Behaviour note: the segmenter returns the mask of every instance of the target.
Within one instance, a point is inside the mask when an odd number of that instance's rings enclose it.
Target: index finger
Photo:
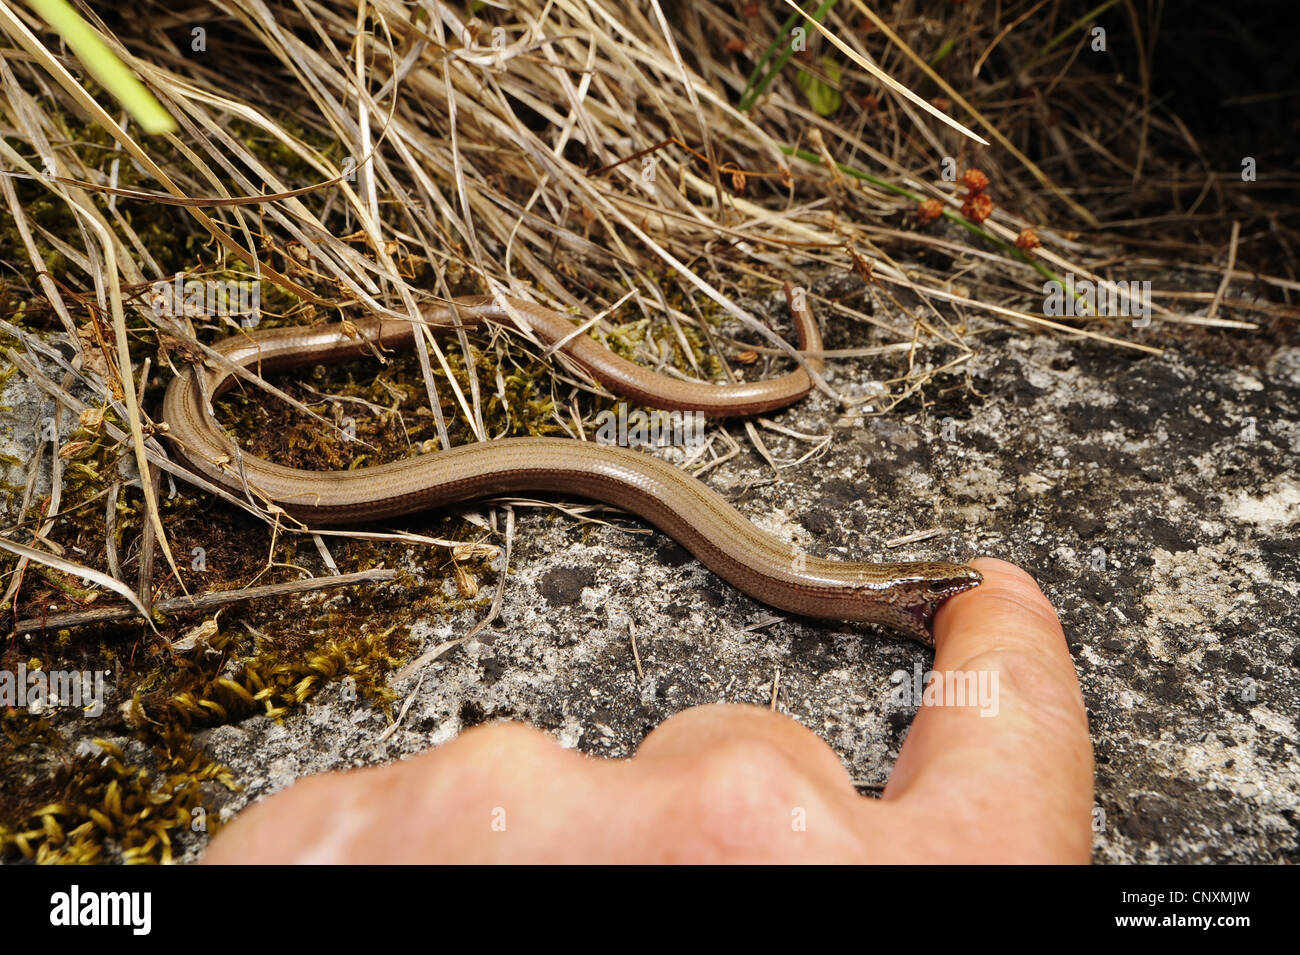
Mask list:
[[[949,831],[983,861],[1089,859],[1093,763],[1083,699],[1061,625],[1055,611],[1029,574],[1004,561],[984,557],[973,563],[985,575],[983,585],[948,600],[934,620],[937,648],[932,677],[883,797],[928,817],[931,830]]]

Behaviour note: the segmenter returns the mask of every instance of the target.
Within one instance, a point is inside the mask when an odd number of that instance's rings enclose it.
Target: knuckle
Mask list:
[[[749,855],[789,829],[791,809],[798,801],[794,796],[797,773],[786,757],[774,746],[764,741],[744,738],[725,741],[709,747],[683,769],[683,781],[678,789],[676,810],[686,827],[696,835],[695,846],[704,858],[733,858],[739,855]]]

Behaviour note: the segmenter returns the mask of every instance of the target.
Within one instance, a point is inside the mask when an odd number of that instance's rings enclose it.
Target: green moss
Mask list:
[[[178,681],[190,687],[179,692],[151,695],[142,706],[150,718],[188,728],[230,723],[258,714],[278,718],[304,703],[330,682],[353,679],[359,697],[378,705],[387,712],[394,695],[385,682],[390,672],[411,656],[416,648],[407,626],[395,624],[372,636],[353,620],[332,619],[327,632],[342,631],[342,635],[305,639],[303,635],[274,640],[260,639],[229,676],[225,665],[218,672],[199,664],[191,672],[192,679]],[[209,645],[216,649],[231,649],[229,634],[216,637]]]
[[[234,788],[229,770],[189,751],[173,754],[155,772],[127,763],[121,750],[109,741],[95,740],[99,752],[78,755],[57,769],[49,787],[55,798],[32,809],[18,825],[0,825],[0,853],[41,863],[95,864],[119,860],[126,863],[166,863],[172,861],[174,838],[178,831],[194,829],[197,820],[211,832],[202,804],[204,784],[215,782]]]

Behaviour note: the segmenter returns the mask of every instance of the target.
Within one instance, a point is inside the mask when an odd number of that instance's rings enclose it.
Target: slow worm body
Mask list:
[[[474,443],[398,461],[344,471],[314,472],[286,467],[243,453],[212,415],[211,400],[234,384],[233,374],[208,365],[188,367],[170,383],[163,403],[167,438],[197,472],[234,492],[274,504],[311,527],[393,518],[423,509],[491,495],[544,492],[595,499],[628,510],[672,536],[714,572],[754,598],[785,611],[806,616],[883,624],[929,645],[933,642],[929,625],[934,608],[946,597],[978,585],[981,576],[969,566],[945,562],[876,563],[833,561],[811,556],[762,532],[712,489],[674,466],[643,452],[567,439],[513,438]],[[667,378],[618,357],[585,335],[573,336],[575,326],[561,314],[523,300],[468,297],[424,309],[423,320],[439,331],[485,323],[524,324],[547,345],[555,345],[615,393],[644,405],[724,416],[749,415],[788,405],[808,393],[812,380],[802,368],[775,379],[724,385]],[[267,371],[337,362],[411,344],[416,325],[378,318],[352,324],[261,330],[219,341],[213,348],[233,365]],[[807,309],[793,308],[802,351],[820,352],[822,339]],[[820,370],[820,358],[808,357],[807,364]]]

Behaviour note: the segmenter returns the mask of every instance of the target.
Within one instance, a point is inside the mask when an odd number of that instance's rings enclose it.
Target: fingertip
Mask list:
[[[970,565],[986,576],[991,576],[1016,579],[1038,588],[1037,580],[1027,571],[1021,567],[1004,559],[990,556],[981,556],[970,561]]]
[[[980,557],[970,562],[985,578],[979,586],[950,598],[936,614],[934,625],[937,653],[941,658],[968,657],[989,649],[1028,648],[1055,648],[1065,651],[1065,636],[1057,613],[1033,576],[1022,568],[998,558]]]

